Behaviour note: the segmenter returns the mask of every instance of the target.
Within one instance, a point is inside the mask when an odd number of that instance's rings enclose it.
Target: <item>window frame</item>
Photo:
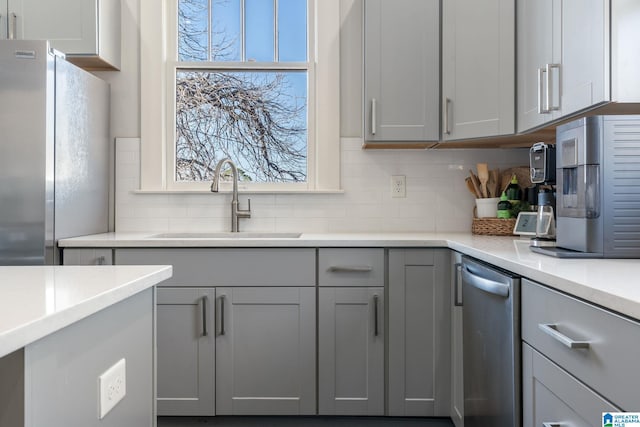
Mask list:
[[[239,188],[253,192],[313,192],[340,191],[339,92],[339,42],[340,9],[339,0],[307,0],[308,28],[308,63],[266,62],[177,62],[177,14],[178,0],[162,0],[162,7],[158,7],[158,0],[140,0],[141,70],[141,176],[140,187],[142,191],[169,191],[202,192],[209,191],[210,182],[179,182],[175,180],[175,90],[177,70],[194,69],[241,71],[252,69],[269,71],[306,69],[308,74],[307,124],[307,181],[303,183],[241,183]]]

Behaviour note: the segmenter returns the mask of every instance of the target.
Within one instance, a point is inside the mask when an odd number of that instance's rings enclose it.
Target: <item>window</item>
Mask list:
[[[216,163],[227,156],[237,164],[243,188],[259,191],[306,191],[339,189],[339,98],[338,47],[336,43],[339,25],[339,0],[166,0],[162,12],[158,11],[157,0],[141,0],[141,16],[142,190],[206,190],[211,181]],[[331,126],[326,129],[315,126],[320,120]],[[161,74],[153,66],[163,64]],[[328,24],[319,32],[321,21]],[[165,124],[158,130],[158,122]]]

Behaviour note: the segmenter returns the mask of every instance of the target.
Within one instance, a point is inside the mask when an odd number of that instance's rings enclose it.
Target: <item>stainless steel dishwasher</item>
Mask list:
[[[509,273],[487,265],[469,257],[463,257],[461,270],[463,294],[464,423],[465,427],[521,427],[521,421],[520,302],[520,278]]]

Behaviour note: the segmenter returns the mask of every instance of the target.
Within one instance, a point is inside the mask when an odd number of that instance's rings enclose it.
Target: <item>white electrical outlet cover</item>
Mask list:
[[[99,387],[99,419],[103,419],[116,405],[120,401],[123,399],[126,394],[126,360],[123,358],[98,377]]]

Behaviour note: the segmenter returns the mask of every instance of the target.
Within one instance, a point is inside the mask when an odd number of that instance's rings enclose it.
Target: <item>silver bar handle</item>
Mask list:
[[[558,331],[556,324],[539,324],[539,329],[557,341],[569,348],[574,349],[587,349],[590,347],[590,343],[587,341],[579,341],[573,340],[565,335]]]
[[[373,297],[374,305],[374,336],[379,336],[378,317],[379,317],[378,313],[379,307],[378,308],[379,302],[379,296],[375,293]]]
[[[345,272],[352,273],[365,272],[369,272],[373,270],[373,266],[360,266],[352,265],[354,266],[344,265],[333,265],[328,268],[328,272]]]
[[[445,100],[444,122],[444,132],[446,135],[450,135],[451,131],[449,127],[450,123],[450,111],[452,102],[451,99],[447,98]]]
[[[224,336],[226,332],[225,329],[225,307],[226,295],[221,295],[220,300],[220,336]]]
[[[510,291],[509,285],[493,281],[476,275],[472,273],[465,269],[462,270],[463,278],[472,286],[483,291],[494,295],[499,296],[506,298],[509,297]]]
[[[549,113],[549,109],[545,109],[543,102],[544,94],[544,87],[543,83],[544,79],[544,75],[546,72],[546,68],[538,68],[538,114],[544,114]]]
[[[560,110],[560,103],[556,106],[553,105],[553,96],[552,98],[553,87],[552,70],[557,69],[559,74],[560,72],[560,64],[546,64],[546,79],[547,81],[546,96],[547,112]],[[558,88],[558,101],[560,98],[560,88]],[[558,76],[559,77],[558,81],[560,85],[560,73]]]
[[[456,263],[455,266],[454,290],[454,306],[463,306],[462,298],[461,285],[461,281],[462,263]]]
[[[543,422],[543,427],[562,427],[564,424],[556,422],[545,422],[544,424]]]
[[[13,41],[16,37],[17,19],[17,15],[13,12],[9,14],[10,19],[7,23],[8,27],[8,38]]]
[[[377,102],[375,98],[372,98],[371,103],[371,133],[372,135],[376,135],[377,125]]]
[[[208,337],[207,318],[207,312],[208,298],[206,295],[202,297],[202,336],[206,337],[207,335]]]

